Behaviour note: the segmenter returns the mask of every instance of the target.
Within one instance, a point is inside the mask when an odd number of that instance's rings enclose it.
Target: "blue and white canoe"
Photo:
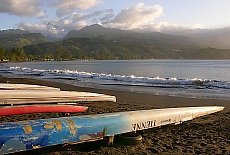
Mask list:
[[[162,109],[146,110],[126,112],[122,112],[112,113],[93,115],[89,115],[70,117],[55,118],[36,120],[16,122],[0,123],[0,154],[6,154],[16,152],[23,151],[55,145],[60,144],[73,143],[79,143],[101,139],[107,136],[111,136],[115,135],[134,131],[147,129],[169,124],[178,124],[185,121],[191,120],[195,118],[223,110],[225,107],[213,106],[207,107],[195,107],[173,108]]]

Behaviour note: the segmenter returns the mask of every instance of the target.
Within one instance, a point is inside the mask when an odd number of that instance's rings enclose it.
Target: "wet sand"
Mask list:
[[[114,91],[78,87],[66,84],[47,81],[42,81],[33,79],[19,78],[10,78],[0,77],[0,83],[4,83],[8,81],[11,83],[16,83],[37,84],[56,87],[62,90],[81,91],[103,93],[117,96],[117,103],[107,102],[101,102],[79,103],[79,105],[84,105],[90,107],[86,112],[79,114],[70,114],[73,115],[77,115],[96,114],[114,112],[146,109],[193,106],[207,106],[212,105],[223,106],[226,108],[221,112],[202,117],[179,125],[170,125],[152,129],[145,130],[139,134],[143,135],[143,140],[142,144],[134,146],[123,146],[116,142],[116,136],[115,138],[115,142],[113,146],[105,146],[102,141],[91,142],[80,144],[71,144],[61,145],[19,153],[17,154],[36,154],[51,155],[84,154],[112,154],[116,155],[129,154],[226,154],[226,155],[230,153],[230,100],[196,99],[183,98],[167,96],[158,96],[145,94]],[[47,118],[54,117],[59,117],[63,115],[59,113],[46,113],[44,114],[31,114],[8,117],[0,117],[0,122],[5,122]]]

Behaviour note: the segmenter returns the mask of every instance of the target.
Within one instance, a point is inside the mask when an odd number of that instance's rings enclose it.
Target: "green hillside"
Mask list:
[[[38,33],[30,33],[26,31],[18,30],[2,30],[4,31],[0,31],[0,48],[9,49],[17,48],[26,46],[27,45],[42,43],[47,42],[47,40],[42,34]]]
[[[82,59],[230,59],[230,50],[222,50],[211,48],[205,48],[193,45],[182,44],[172,43],[166,43],[158,41],[148,40],[120,40],[110,39],[102,36],[97,38],[75,38],[64,40],[59,42],[39,44],[26,46],[24,48],[26,55],[33,55],[35,59],[52,59],[59,60]]]

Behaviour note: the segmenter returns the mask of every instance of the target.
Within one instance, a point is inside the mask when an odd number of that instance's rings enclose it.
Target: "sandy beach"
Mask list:
[[[91,142],[80,144],[69,144],[50,147],[19,153],[22,154],[41,154],[45,155],[80,154],[113,154],[111,155],[124,154],[226,154],[226,155],[230,153],[230,100],[199,99],[189,98],[182,98],[170,96],[158,96],[147,94],[113,91],[78,87],[66,84],[47,81],[42,81],[33,79],[19,78],[10,78],[0,77],[0,83],[7,83],[5,82],[15,83],[36,84],[60,88],[61,90],[80,91],[102,93],[117,96],[117,103],[107,102],[99,102],[79,103],[79,105],[85,105],[89,107],[89,109],[80,115],[105,113],[124,111],[147,109],[194,106],[208,106],[213,105],[226,107],[222,112],[220,112],[202,117],[179,125],[174,125],[164,126],[160,128],[149,129],[139,133],[143,136],[143,140],[142,144],[133,146],[124,146],[116,143],[116,136],[114,145],[110,146],[106,146],[101,141]],[[21,115],[9,117],[0,117],[0,122],[19,121],[33,119],[39,119],[53,117],[59,117],[62,115],[58,113],[47,113],[45,114],[35,114]],[[70,114],[73,115],[78,115],[80,114]]]

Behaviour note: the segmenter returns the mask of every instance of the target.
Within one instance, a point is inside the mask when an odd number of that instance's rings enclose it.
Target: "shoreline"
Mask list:
[[[124,91],[110,90],[93,88],[85,87],[81,87],[63,83],[58,82],[41,80],[28,78],[15,78],[1,77],[0,82],[1,83],[6,83],[7,81],[11,83],[20,83],[31,84],[35,84],[59,88],[64,91],[77,91],[90,92],[107,94],[116,96],[118,104],[119,103],[125,103],[131,105],[140,105],[148,107],[165,108],[173,107],[190,106],[225,106],[225,110],[230,110],[230,100],[213,99],[191,98],[179,97],[175,96],[157,95],[148,94]]]
[[[117,103],[105,102],[101,102],[79,103],[79,105],[84,105],[90,108],[82,115],[106,113],[135,110],[143,110],[174,107],[199,106],[224,106],[225,108],[223,111],[195,119],[192,121],[186,122],[176,126],[172,125],[164,126],[160,128],[156,128],[145,130],[141,133],[143,138],[142,144],[133,146],[124,146],[115,143],[113,146],[104,146],[101,141],[82,143],[84,144],[68,144],[49,147],[25,152],[17,153],[15,154],[34,154],[51,155],[58,154],[62,155],[73,154],[81,154],[85,155],[92,154],[116,154],[120,155],[127,154],[230,154],[230,132],[229,128],[230,120],[230,100],[206,99],[186,98],[170,96],[162,96],[129,92],[108,90],[79,87],[62,83],[25,78],[8,78],[0,76],[0,83],[6,83],[8,80],[11,83],[16,83],[35,84],[56,87],[66,91],[80,91],[101,93],[117,96]],[[19,121],[35,119],[40,119],[52,117],[61,117],[59,114],[54,113],[50,114],[32,114],[9,117],[0,117],[0,122],[9,121]],[[71,116],[80,115],[78,114],[71,114]]]

